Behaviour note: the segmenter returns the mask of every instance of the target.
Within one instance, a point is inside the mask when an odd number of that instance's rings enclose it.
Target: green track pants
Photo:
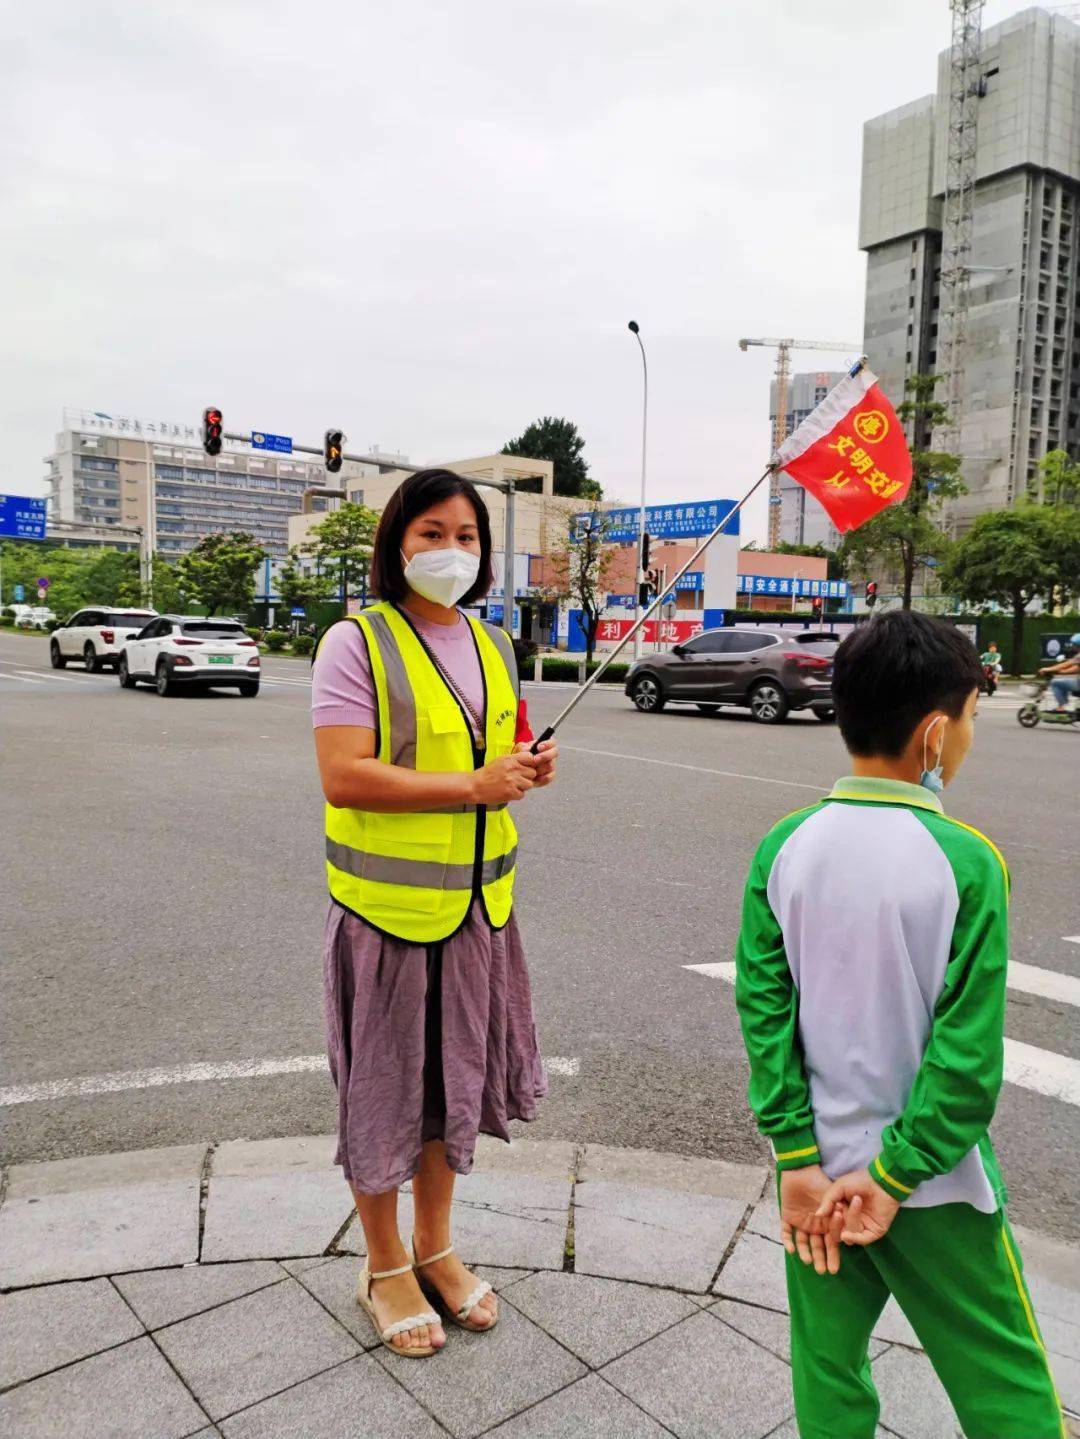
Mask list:
[[[955,1409],[966,1439],[1062,1439],[1066,1429],[1021,1267],[1019,1253],[1003,1212],[986,1215],[965,1204],[949,1204],[921,1209],[901,1209],[885,1238],[869,1246],[843,1248],[839,1275],[820,1276],[794,1256],[786,1255],[794,1396],[799,1439],[873,1439],[880,1410],[868,1356],[869,1338],[890,1294],[894,1295],[918,1336]]]

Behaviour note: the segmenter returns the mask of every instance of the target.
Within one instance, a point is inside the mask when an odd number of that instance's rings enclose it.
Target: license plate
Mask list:
[[[212,656],[208,656],[208,662],[211,664],[232,664],[232,657],[230,656],[210,655]]]

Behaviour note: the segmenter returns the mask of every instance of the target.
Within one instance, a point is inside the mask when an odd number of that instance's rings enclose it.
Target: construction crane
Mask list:
[[[978,102],[985,89],[980,63],[983,0],[949,0],[952,18],[946,170],[943,212],[940,313],[943,343],[937,373],[946,375],[945,401],[950,419],[937,443],[943,449],[959,448],[965,396],[964,375],[967,320],[970,300],[970,266],[976,173]]]
[[[744,352],[751,346],[777,349],[776,382],[776,406],[774,420],[774,452],[782,444],[787,435],[787,400],[790,375],[790,353],[792,349],[829,351],[857,356],[862,352],[861,344],[838,342],[804,341],[791,338],[761,337],[757,338],[743,338],[738,341],[739,348]],[[770,550],[774,550],[780,539],[780,508],[779,471],[774,471],[770,478],[768,541]]]

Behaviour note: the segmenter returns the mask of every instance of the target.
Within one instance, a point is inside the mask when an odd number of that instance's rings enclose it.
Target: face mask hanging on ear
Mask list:
[[[946,717],[942,716],[930,724],[924,734],[924,766],[919,783],[929,791],[936,793],[941,792],[944,788],[944,782],[942,777],[943,767],[941,760],[944,740],[944,727],[947,723]],[[942,741],[937,750],[935,766],[931,769],[928,765],[928,745],[931,732],[939,723],[942,727]]]

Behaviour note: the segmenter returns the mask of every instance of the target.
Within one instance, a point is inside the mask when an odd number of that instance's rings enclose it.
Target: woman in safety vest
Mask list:
[[[368,1247],[357,1296],[384,1344],[409,1357],[428,1357],[446,1342],[435,1299],[451,1320],[475,1332],[492,1328],[499,1312],[491,1287],[466,1270],[450,1244],[450,1208],[456,1174],[469,1172],[479,1131],[509,1140],[509,1120],[532,1120],[547,1089],[532,1010],[529,979],[512,905],[517,839],[510,806],[554,778],[557,750],[553,740],[531,755],[527,726],[519,727],[520,699],[514,651],[506,632],[460,613],[487,593],[492,580],[489,514],[473,484],[449,471],[434,469],[412,474],[394,493],[382,514],[374,544],[370,581],[381,602],[332,626],[318,646],[312,679],[316,752],[326,804],[326,859],[331,900],[325,934],[324,994],[331,1070],[339,1098],[338,1162],[353,1193]],[[412,1254],[406,1253],[397,1228],[397,1189],[411,1179],[414,1211]]]

